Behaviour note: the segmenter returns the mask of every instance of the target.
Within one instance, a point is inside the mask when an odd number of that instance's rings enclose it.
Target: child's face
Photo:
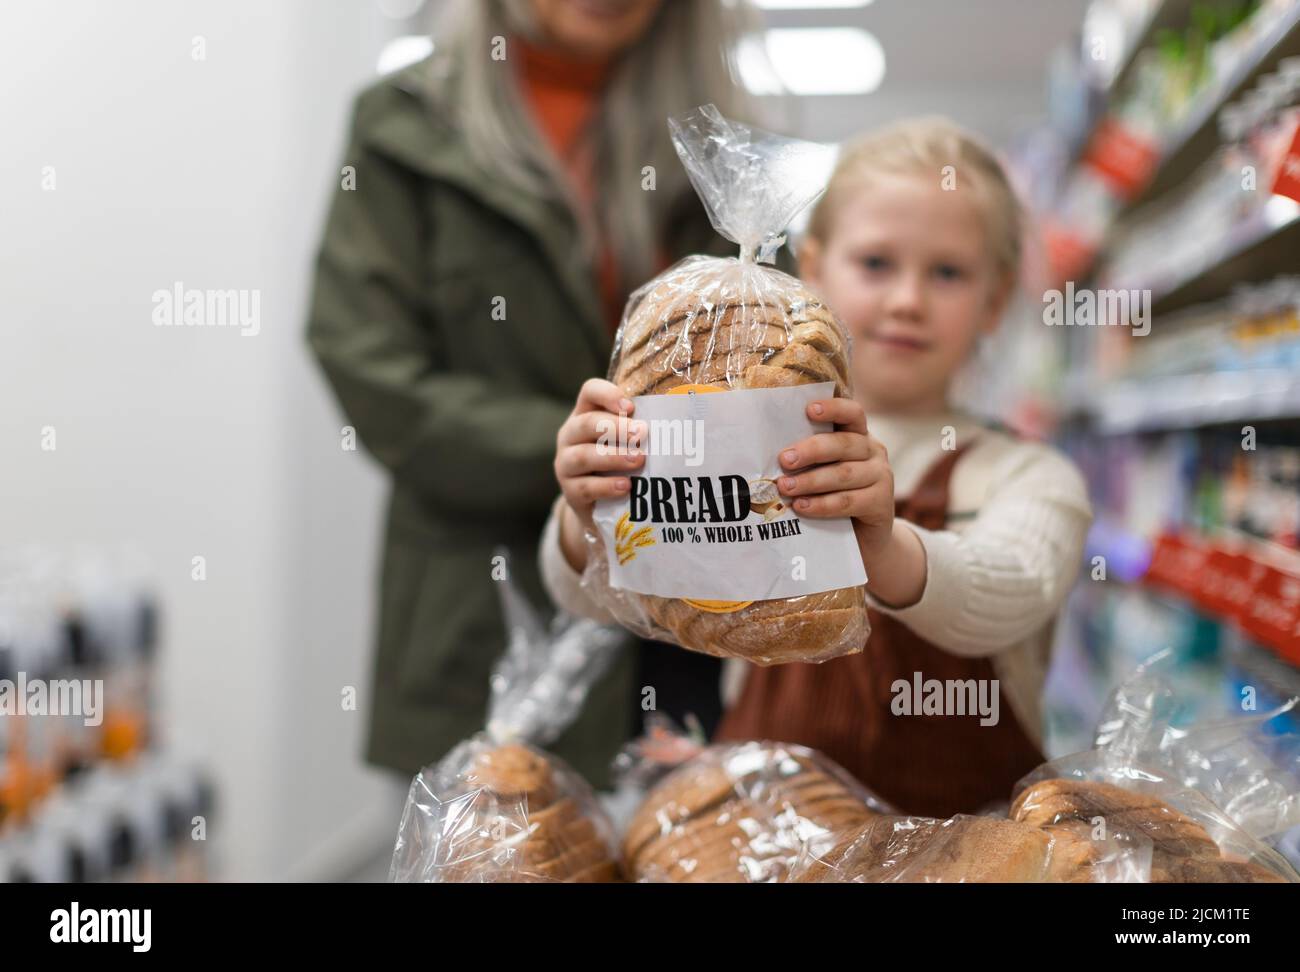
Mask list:
[[[801,274],[818,290],[852,335],[855,392],[869,410],[918,413],[945,408],[948,388],[980,334],[995,329],[1010,287],[999,281],[989,249],[985,221],[967,193],[942,190],[938,172],[932,181],[920,176],[878,175],[846,195],[846,202],[833,216],[827,241],[806,241],[801,257]]]

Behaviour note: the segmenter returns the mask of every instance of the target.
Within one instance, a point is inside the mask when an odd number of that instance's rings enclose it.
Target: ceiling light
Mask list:
[[[880,86],[886,70],[884,50],[873,34],[859,28],[774,28],[742,41],[737,51],[737,66],[744,85],[754,94],[837,95],[870,93]]]

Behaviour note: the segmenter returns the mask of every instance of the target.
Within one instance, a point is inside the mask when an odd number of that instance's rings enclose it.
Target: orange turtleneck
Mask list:
[[[518,69],[522,92],[531,115],[552,152],[561,163],[581,204],[589,208],[597,203],[594,193],[595,179],[592,144],[582,138],[599,108],[600,101],[612,70],[611,61],[583,61],[515,38],[511,49],[519,53]],[[622,291],[617,263],[611,248],[601,242],[595,271],[608,325],[612,331],[617,327],[626,295]]]

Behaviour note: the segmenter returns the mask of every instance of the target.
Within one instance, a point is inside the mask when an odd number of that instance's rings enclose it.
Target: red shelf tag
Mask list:
[[[1279,654],[1294,664],[1300,665],[1300,578],[1265,565],[1263,576],[1255,586],[1253,599],[1246,617],[1241,619],[1242,627],[1254,637],[1277,650]]]
[[[1172,534],[1162,534],[1155,542],[1152,552],[1151,562],[1145,578],[1147,582],[1193,599],[1198,597],[1199,577],[1207,556],[1207,551],[1191,538]]]
[[[1193,535],[1166,533],[1154,540],[1150,565],[1144,579],[1145,583],[1183,596],[1204,613],[1236,623],[1255,640],[1272,649],[1292,664],[1300,666],[1300,576],[1276,568],[1234,548],[1222,546]]]
[[[1125,199],[1132,198],[1147,184],[1159,160],[1159,147],[1148,139],[1141,137],[1113,118],[1107,117],[1100,122],[1090,142],[1083,162],[1099,173]]]

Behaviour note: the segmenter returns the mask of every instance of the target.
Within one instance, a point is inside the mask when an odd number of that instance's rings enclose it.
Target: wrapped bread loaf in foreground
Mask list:
[[[1136,844],[1151,844],[1150,881],[1156,883],[1263,883],[1284,882],[1287,878],[1252,861],[1225,859],[1217,843],[1203,827],[1167,803],[1151,795],[1107,783],[1067,778],[1046,779],[1023,790],[1009,811],[1013,820],[1035,825],[1052,834],[1071,834],[1086,842],[1100,826],[1110,833],[1122,835]]]
[[[971,883],[1089,882],[1097,854],[1088,840],[1065,831],[1055,834],[1030,825],[991,817],[959,816],[944,820],[914,817],[880,816],[842,834],[835,845],[800,862],[794,867],[790,880],[802,883],[891,883],[900,882]]]
[[[706,257],[688,257],[634,295],[627,309],[611,379],[630,395],[665,394],[678,387],[693,384],[745,389],[778,387],[831,381],[838,396],[848,393],[848,339],[834,315],[801,281],[773,268]]]
[[[609,882],[622,880],[616,860],[613,827],[586,782],[557,759],[520,743],[496,744],[475,739],[453,750],[452,757],[416,776],[401,826],[402,839],[394,859],[394,880],[403,882],[470,883],[521,882]]]
[[[821,301],[796,279],[773,269],[707,258],[688,258],[664,275],[630,307],[624,327],[622,354],[618,357],[612,380],[631,396],[670,393],[678,387],[697,386],[738,389],[770,388],[833,381],[836,395],[848,395],[848,342],[841,326]],[[641,595],[637,599],[653,630],[668,633],[675,642],[709,654],[740,657],[763,664],[822,659],[861,649],[869,633],[862,588],[844,588],[797,597],[755,601],[731,612],[701,607],[692,600]]]
[[[838,766],[804,747],[756,742],[711,747],[664,778],[647,796],[626,829],[623,841],[624,862],[630,876],[641,881],[761,883],[781,880],[807,839],[853,828],[886,809]]]
[[[512,831],[510,818],[499,816],[491,820],[486,833],[477,835],[482,854],[517,858],[517,871],[555,881],[572,882],[618,881],[619,874],[612,849],[612,828],[599,810],[592,794],[570,771],[557,768],[557,760],[520,744],[509,744],[478,753],[465,777],[470,787],[482,786],[482,797],[516,813],[523,825]],[[450,880],[460,879],[475,867],[477,854],[471,850],[451,873]]]
[[[401,818],[389,878],[400,883],[580,883],[621,881],[615,829],[588,783],[560,759],[539,748],[557,737],[571,722],[592,683],[601,677],[626,640],[626,632],[588,620],[560,619],[547,628],[507,574],[499,586],[510,643],[493,669],[486,729],[463,741],[413,779]]]
[[[1177,693],[1163,669],[1164,653],[1154,656],[1119,687],[1099,730],[1097,747],[1048,761],[1017,783],[1007,819],[959,816],[948,820],[878,816],[852,828],[811,841],[790,869],[788,880],[802,882],[1040,882],[1271,883],[1300,881],[1290,862],[1243,825],[1243,820],[1269,835],[1286,822],[1296,785],[1283,764],[1260,759],[1256,748],[1241,744],[1277,711],[1257,717],[1175,727],[1167,717],[1177,709]],[[1270,800],[1281,809],[1270,812],[1263,801]]]
[[[1285,861],[1262,845],[1256,845],[1256,860],[1229,858],[1205,829],[1192,818],[1154,795],[1108,783],[1070,778],[1048,778],[1023,788],[1010,809],[1010,819],[961,815],[945,820],[914,817],[878,816],[829,837],[813,839],[790,868],[788,881],[809,883],[984,882],[1008,883],[1133,881],[1163,883],[1274,883],[1292,879]],[[1236,846],[1244,848],[1255,842],[1240,833]]]
[[[805,415],[808,400],[851,394],[849,337],[825,304],[800,281],[761,262],[776,249],[787,221],[821,192],[820,173],[804,157],[823,148],[759,133],[701,109],[672,123],[674,142],[719,232],[742,245],[739,258],[688,257],[632,294],[616,337],[608,378],[638,402],[636,419],[661,409],[672,418],[649,418],[651,448],[627,498],[598,502],[584,585],[622,624],[641,634],[713,655],[740,657],[761,664],[821,660],[861,650],[869,633],[861,560],[849,521],[800,518],[777,490],[779,450],[820,430]],[[701,454],[679,457],[694,446]],[[689,436],[698,425],[701,442]]]

